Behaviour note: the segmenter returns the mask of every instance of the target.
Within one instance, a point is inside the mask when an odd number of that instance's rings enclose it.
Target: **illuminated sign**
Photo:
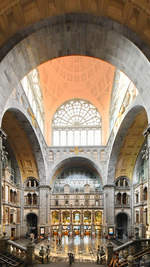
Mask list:
[[[114,233],[114,228],[113,227],[109,227],[108,229],[108,233],[109,235],[113,235]]]

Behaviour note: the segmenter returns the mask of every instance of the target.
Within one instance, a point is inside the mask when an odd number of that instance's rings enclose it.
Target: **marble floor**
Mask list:
[[[51,259],[54,263],[56,257],[57,258],[67,261],[68,259],[68,253],[73,253],[76,260],[80,262],[88,261],[91,262],[96,262],[97,254],[97,250],[98,246],[103,246],[105,250],[106,241],[103,239],[98,238],[100,237],[94,238],[92,238],[88,236],[84,236],[83,238],[77,235],[74,237],[63,236],[61,240],[60,240],[56,237],[53,238],[48,241],[49,240],[44,240],[36,245],[35,251],[38,256],[41,246],[43,246],[45,251],[48,244],[50,247],[50,255]]]
[[[51,238],[50,240],[45,239],[45,240],[38,242],[40,243],[35,244],[35,254],[39,256],[39,251],[40,253],[41,246],[43,246],[45,254],[45,258],[46,256],[46,249],[48,244],[50,248],[50,258],[49,256],[50,261],[54,263],[59,262],[68,262],[68,253],[73,253],[75,260],[76,264],[77,262],[84,263],[84,262],[91,263],[96,263],[98,246],[103,246],[104,250],[106,245],[108,241],[99,237],[97,237],[93,238],[89,236],[85,236],[82,238],[78,235],[77,235],[73,237],[63,236],[61,240],[58,239],[58,237]],[[25,247],[27,246],[28,242],[31,242],[27,239],[21,239],[16,241],[16,242]]]

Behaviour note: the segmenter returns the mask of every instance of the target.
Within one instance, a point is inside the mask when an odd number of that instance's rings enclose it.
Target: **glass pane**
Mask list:
[[[100,130],[95,130],[95,139],[94,137],[95,141],[94,139],[95,143],[94,141],[95,145],[101,145],[101,137]]]
[[[80,132],[76,130],[75,129],[74,136],[74,144],[75,146],[80,145]]]
[[[94,135],[93,130],[89,130],[88,133],[88,145],[93,145],[94,143]]]
[[[68,131],[68,144],[69,146],[73,146],[73,131]]]
[[[61,131],[60,134],[60,142],[61,146],[65,146],[66,144],[66,131]]]
[[[84,130],[82,131],[81,132],[81,145],[86,145],[87,140],[86,139],[86,131]]]
[[[53,134],[53,142],[54,146],[58,146],[59,144],[59,131],[54,131]]]

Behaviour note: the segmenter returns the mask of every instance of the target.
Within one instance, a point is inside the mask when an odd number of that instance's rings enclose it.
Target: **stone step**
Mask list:
[[[0,254],[0,262],[1,264],[5,264],[9,266],[16,267],[21,265],[21,262],[12,256],[11,255],[7,256],[9,255]]]

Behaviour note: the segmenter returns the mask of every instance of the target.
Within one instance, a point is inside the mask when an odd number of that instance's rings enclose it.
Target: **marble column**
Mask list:
[[[72,236],[72,229],[73,231],[72,226],[72,210],[70,210],[70,236]]]
[[[81,218],[81,231],[80,234],[81,232],[81,237],[85,236],[84,235],[84,212],[82,208],[81,210],[81,216],[80,214]]]
[[[92,237],[95,237],[95,227],[94,222],[95,224],[94,217],[95,219],[95,214],[94,210],[92,210],[91,215],[91,231]]]
[[[105,233],[108,233],[108,228],[110,227],[114,227],[114,209],[115,207],[114,198],[115,200],[114,195],[114,185],[112,184],[106,184],[108,185],[104,185],[104,215],[104,221],[105,229]]]
[[[45,234],[48,234],[49,230],[49,219],[48,221],[50,210],[50,190],[51,190],[50,186],[46,185],[40,185],[39,188],[39,223],[38,227],[44,227],[45,229]]]

